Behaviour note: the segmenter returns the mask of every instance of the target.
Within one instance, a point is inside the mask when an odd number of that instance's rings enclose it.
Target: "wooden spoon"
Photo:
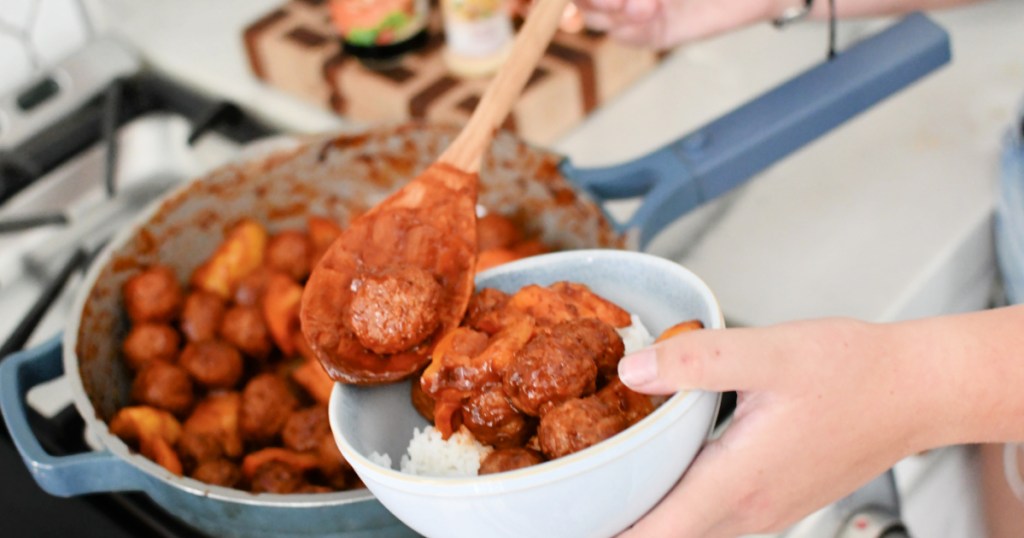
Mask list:
[[[460,323],[472,294],[476,252],[476,215],[477,181],[482,158],[545,51],[570,0],[542,0],[534,4],[514,43],[509,57],[492,80],[465,127],[441,156],[418,177],[350,224],[325,253],[307,281],[301,302],[300,319],[302,332],[331,379],[345,383],[367,385],[392,382],[412,376],[429,361],[429,351],[440,336]]]

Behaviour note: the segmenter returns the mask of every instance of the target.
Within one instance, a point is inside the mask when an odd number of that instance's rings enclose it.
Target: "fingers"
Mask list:
[[[599,15],[611,18],[617,24],[633,24],[650,21],[660,10],[659,0],[577,0],[576,4],[588,15]]]
[[[722,490],[721,484],[731,484],[721,476],[714,478],[715,470],[723,468],[722,446],[717,442],[706,446],[683,477],[681,482],[662,499],[659,504],[629,529],[620,534],[618,538],[707,537],[710,531],[717,526],[724,506],[728,506],[735,499],[721,498],[718,493]],[[709,479],[717,483],[708,484]]]
[[[761,329],[721,329],[685,333],[625,357],[619,362],[619,376],[626,385],[636,391],[651,394],[670,394],[680,390],[695,389],[718,391],[735,391],[765,388],[775,380],[785,378],[786,353],[782,350],[788,345],[792,348],[792,342],[786,342],[786,333]]]
[[[786,481],[795,443],[806,443],[796,435],[778,431],[780,414],[759,408],[749,416],[734,421],[721,438],[705,446],[677,484],[653,509],[627,531],[621,534],[619,538],[730,538],[741,535],[781,530],[794,521],[801,512],[795,511],[787,498],[793,495]]]

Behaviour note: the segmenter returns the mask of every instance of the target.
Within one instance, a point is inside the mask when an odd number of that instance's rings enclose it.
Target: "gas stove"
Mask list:
[[[248,116],[232,103],[205,96],[144,68],[143,63],[131,50],[112,40],[98,38],[22,89],[0,100],[0,313],[0,359],[24,347],[33,346],[58,334],[71,307],[80,275],[109,237],[167,190],[237,156],[250,142],[275,134],[273,130]],[[195,536],[197,531],[167,514],[141,494],[110,494],[64,499],[43,492],[29,474],[4,428],[0,428],[0,469],[6,479],[0,494],[0,510],[17,516],[4,518],[14,535],[46,535],[69,531],[75,536]],[[56,456],[89,450],[81,419],[71,403],[70,392],[62,378],[33,390],[29,395],[34,430],[43,446]]]

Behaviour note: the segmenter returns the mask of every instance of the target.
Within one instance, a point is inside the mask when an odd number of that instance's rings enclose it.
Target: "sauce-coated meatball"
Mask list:
[[[309,452],[317,449],[322,437],[331,435],[327,409],[321,406],[317,406],[298,410],[291,413],[286,422],[282,431],[282,441],[286,447],[299,452]]]
[[[573,335],[556,332],[538,334],[514,357],[503,375],[503,388],[513,405],[524,413],[533,416],[542,416],[550,406],[575,398],[588,395],[596,390],[597,366],[585,347],[580,344]]]
[[[235,306],[225,312],[219,331],[221,338],[241,351],[246,355],[258,359],[264,359],[269,356],[273,348],[271,336],[260,309],[252,306]]]
[[[501,311],[509,301],[510,295],[494,288],[484,288],[471,296],[465,317],[464,324],[472,328],[492,335],[498,332],[504,325]]]
[[[197,461],[208,459],[214,454],[223,454],[230,458],[236,458],[244,452],[244,444],[238,428],[238,418],[241,401],[241,394],[237,392],[215,392],[209,394],[197,403],[191,414],[184,422],[182,440],[188,437],[192,438],[189,443],[191,454]],[[206,445],[215,441],[216,447]]]
[[[301,282],[309,275],[311,268],[310,262],[312,247],[309,237],[304,233],[293,230],[289,230],[273,235],[267,245],[265,262],[268,267],[286,274],[294,280]]]
[[[140,370],[143,366],[151,361],[158,361],[174,363],[178,355],[181,339],[179,334],[171,325],[164,323],[143,322],[134,325],[122,343],[122,349],[126,363],[134,370]]]
[[[344,489],[352,486],[356,480],[351,466],[341,453],[333,436],[329,435],[321,438],[316,451],[319,471],[330,485],[337,489]]]
[[[541,463],[545,461],[543,454],[527,448],[515,447],[494,450],[484,458],[478,472],[479,475],[491,474],[509,471],[527,467]]]
[[[131,395],[133,400],[137,403],[162,409],[176,415],[181,416],[188,412],[194,401],[193,386],[188,374],[179,366],[164,361],[152,361],[143,368],[136,376],[132,385]]]
[[[237,305],[244,306],[258,306],[272,273],[266,267],[262,266],[255,270],[240,279],[235,289],[233,296],[234,301]]]
[[[192,477],[202,482],[227,487],[236,487],[241,480],[242,476],[241,472],[237,464],[225,459],[214,459],[200,464],[192,473]]]
[[[180,356],[179,363],[197,382],[211,389],[224,389],[234,387],[242,377],[243,371],[243,359],[241,355],[234,347],[220,340],[208,340],[188,344]]]
[[[628,426],[633,425],[651,413],[656,408],[656,404],[648,395],[637,393],[629,388],[616,376],[611,379],[606,386],[597,392],[596,397],[623,415]]]
[[[589,447],[613,436],[628,427],[623,415],[597,398],[589,397],[580,399],[569,400],[553,408],[542,417],[538,429],[538,438],[542,451],[548,458],[555,459]]]
[[[219,436],[214,433],[207,432],[185,428],[177,444],[177,449],[187,463],[195,466],[199,466],[206,462],[224,458],[224,448]]]
[[[292,411],[298,403],[285,380],[273,374],[265,373],[256,376],[247,384],[242,394],[242,403],[240,413],[240,430],[246,439],[262,442],[271,440],[280,433]]]
[[[273,460],[264,464],[257,469],[251,480],[251,490],[256,493],[277,493],[282,494],[295,492],[305,485],[305,482],[302,471],[280,460]]]
[[[475,394],[462,405],[462,417],[463,423],[479,442],[496,447],[501,448],[522,446],[529,437],[533,435],[535,428],[534,422],[514,408],[505,395],[500,386],[493,386],[488,390]]]
[[[172,322],[178,314],[182,304],[183,296],[181,287],[174,272],[169,267],[157,265],[149,268],[130,278],[125,283],[123,289],[123,298],[129,318],[134,322]]]
[[[218,296],[208,292],[196,291],[186,297],[180,320],[180,327],[189,342],[199,342],[214,339],[225,315],[225,302]]]
[[[592,357],[598,368],[599,373],[603,378],[607,379],[617,375],[617,366],[625,351],[623,340],[616,330],[610,325],[596,318],[581,318],[560,323],[551,329],[554,332],[564,333],[567,337],[572,337]]]
[[[350,316],[352,329],[361,344],[375,353],[388,354],[408,350],[432,334],[439,324],[438,310],[443,291],[439,283],[427,272],[417,267],[407,266],[376,275],[362,275],[350,307]]]

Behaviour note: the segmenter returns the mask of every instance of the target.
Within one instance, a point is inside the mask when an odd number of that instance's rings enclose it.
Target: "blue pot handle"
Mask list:
[[[42,489],[53,495],[65,497],[89,493],[140,490],[144,489],[144,478],[141,472],[110,452],[93,452],[56,457],[45,452],[28,424],[26,395],[32,387],[63,375],[62,350],[59,334],[40,346],[12,355],[0,363],[0,406],[14,442],[29,470]]]
[[[868,38],[697,130],[639,159],[612,167],[588,169],[576,167],[566,159],[561,165],[563,174],[600,201],[644,196],[641,206],[626,223],[615,223],[636,248],[643,248],[662,229],[688,211],[727,192],[779,160],[878,102],[904,88],[949,61],[951,56],[947,32],[921,14],[912,14],[881,32]]]

